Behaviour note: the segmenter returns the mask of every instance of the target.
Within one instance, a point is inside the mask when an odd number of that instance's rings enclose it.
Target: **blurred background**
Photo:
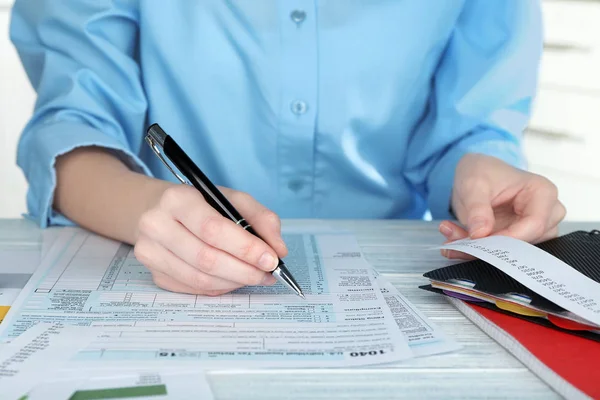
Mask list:
[[[558,185],[561,199],[568,209],[567,220],[600,221],[600,0],[544,0],[545,47],[541,70],[541,82],[532,121],[525,135],[525,146],[531,171],[544,175]],[[8,38],[9,16],[12,0],[0,0],[0,147],[4,156],[0,158],[0,218],[18,218],[25,210],[25,197],[26,183],[15,161],[16,146],[20,132],[29,118],[35,99],[34,93],[27,80],[14,49]]]

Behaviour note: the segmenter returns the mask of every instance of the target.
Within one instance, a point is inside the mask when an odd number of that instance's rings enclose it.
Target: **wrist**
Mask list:
[[[135,243],[138,235],[137,226],[142,214],[156,205],[163,193],[172,183],[155,179],[131,170],[111,152],[97,147],[86,147],[77,149],[58,158],[56,164],[57,182],[54,199],[54,209],[80,226],[108,237],[131,244]]]
[[[125,183],[130,187],[137,187],[138,193],[142,195],[139,196],[137,206],[134,212],[131,239],[126,241],[132,244],[136,243],[140,234],[139,228],[140,220],[145,213],[159,206],[162,196],[166,190],[178,184],[162,180],[131,172],[132,175],[127,178],[130,182]]]

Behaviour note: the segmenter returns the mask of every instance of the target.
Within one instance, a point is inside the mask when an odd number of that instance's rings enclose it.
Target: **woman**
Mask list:
[[[30,184],[28,204],[30,214],[41,226],[76,223],[98,233],[136,245],[136,256],[150,269],[157,284],[167,290],[217,295],[245,285],[271,284],[277,256],[286,256],[277,217],[354,218],[450,218],[453,212],[466,229],[446,220],[439,227],[447,240],[504,233],[534,243],[554,236],[565,212],[552,182],[525,171],[520,138],[530,113],[542,44],[539,2],[535,1],[329,1],[127,1],[38,1],[16,0],[10,34],[38,96],[35,112],[20,141],[18,161]],[[184,148],[213,181],[227,188],[222,190],[265,240],[266,244],[218,215],[195,190],[177,184],[142,140],[146,126],[156,121]]]

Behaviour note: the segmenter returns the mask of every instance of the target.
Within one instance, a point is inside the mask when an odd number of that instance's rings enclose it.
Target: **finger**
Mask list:
[[[182,283],[177,281],[165,274],[161,272],[157,271],[152,271],[153,280],[156,285],[162,289],[174,292],[201,295],[215,296],[224,294],[232,291],[228,289],[216,290],[202,290],[201,292]]]
[[[281,236],[281,223],[279,217],[273,212],[261,204],[248,194],[241,192],[231,192],[228,197],[234,206],[247,221],[255,230],[276,252],[279,257],[283,258],[289,253],[286,245]]]
[[[502,231],[497,234],[510,236],[525,241],[532,243],[538,242],[551,226],[551,220],[555,211],[554,210],[558,203],[556,187],[548,181],[546,184],[538,185],[532,187],[518,194],[514,204],[515,212],[522,217]]]
[[[562,202],[558,201],[556,205],[554,207],[551,215],[550,220],[549,226],[553,227],[556,226],[565,218],[566,214],[566,209]]]
[[[212,290],[235,290],[243,285],[229,281],[218,277],[214,277],[197,270],[184,262],[168,250],[158,243],[142,235],[134,247],[135,257],[152,272],[160,272],[185,285],[194,289],[197,293]]]
[[[558,226],[555,226],[555,227],[549,230],[541,237],[535,242],[533,244],[543,243],[544,242],[553,239],[557,237],[559,232]]]
[[[197,289],[195,289],[181,282],[176,281],[171,277],[159,271],[155,270],[151,270],[151,272],[155,285],[163,289],[178,293],[195,294],[200,294]]]
[[[199,239],[173,219],[161,212],[155,212],[152,216],[154,222],[161,226],[162,230],[153,230],[148,234],[149,238],[159,243],[190,266],[209,275],[242,285],[267,285],[275,283],[275,279],[270,273],[263,271],[205,243]],[[255,238],[250,239],[255,240],[262,246],[266,247],[265,243]],[[244,231],[234,226],[234,230],[238,232]],[[230,222],[221,217],[222,222]]]
[[[450,221],[443,221],[439,227],[440,232],[445,236],[447,240],[443,243],[446,244],[458,240],[466,238],[469,236],[467,231],[465,229]],[[467,254],[453,250],[441,249],[441,255],[447,258],[452,259],[457,259],[470,260],[475,258]]]
[[[456,224],[450,221],[444,221],[440,223],[439,228],[440,233],[446,238],[448,242],[450,242],[466,238],[469,236],[468,232],[463,228]]]
[[[475,260],[476,258],[466,253],[461,252],[453,250],[442,250],[442,256],[443,256],[449,259],[456,260],[461,260],[468,261]]]
[[[441,251],[441,255],[449,259],[473,260],[476,258],[466,253],[461,252],[454,250],[446,249],[442,249]],[[446,244],[450,242],[448,242],[443,243]]]
[[[550,219],[550,227],[544,235],[540,238],[533,242],[535,244],[544,242],[553,239],[558,236],[559,232],[558,224],[563,220],[566,214],[566,210],[564,206],[560,201],[555,206],[553,210],[552,215]]]
[[[266,271],[273,271],[278,265],[277,253],[265,242],[241,228],[232,221],[223,217],[215,210],[211,208],[197,192],[172,191],[174,193],[164,192],[162,203],[163,209],[195,236],[207,244],[226,253],[230,254],[246,263]],[[140,223],[145,231],[171,232],[162,225],[167,218],[162,218],[162,223],[158,224],[152,219],[157,218],[156,213],[146,213]],[[197,266],[198,263],[187,258],[191,265]],[[171,242],[181,239],[181,235],[176,238],[170,238]],[[165,246],[171,249],[176,243]],[[153,228],[156,224],[161,229]],[[146,230],[145,225],[150,225]]]
[[[479,238],[487,236],[492,232],[495,221],[494,214],[491,202],[491,191],[488,185],[477,178],[476,180],[468,180],[459,183],[459,200],[462,206],[463,210],[462,214],[466,215],[464,222],[471,238]]]
[[[135,246],[134,250],[136,258],[150,270],[160,272],[183,284],[193,289],[199,294],[215,290],[234,290],[244,285],[218,277],[212,276],[196,269],[187,264],[156,242],[142,235]]]

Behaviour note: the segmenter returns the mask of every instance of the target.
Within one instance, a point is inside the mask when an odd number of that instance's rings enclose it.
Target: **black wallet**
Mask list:
[[[509,294],[516,294],[523,295],[531,299],[530,305],[556,314],[567,310],[529,289],[513,278],[481,259],[440,268],[426,273],[423,275],[433,281],[445,282],[456,280],[468,281],[474,284],[473,289],[483,293],[498,296]],[[600,283],[600,231],[578,231],[552,239],[536,245],[539,248],[554,256],[589,278]],[[543,318],[530,317],[519,315],[500,309],[493,304],[483,302],[478,305],[534,322],[562,330]],[[591,338],[600,341],[600,335],[584,331],[567,331],[567,332]],[[420,288],[434,292],[444,294],[442,290],[434,288],[430,285],[425,285]]]

